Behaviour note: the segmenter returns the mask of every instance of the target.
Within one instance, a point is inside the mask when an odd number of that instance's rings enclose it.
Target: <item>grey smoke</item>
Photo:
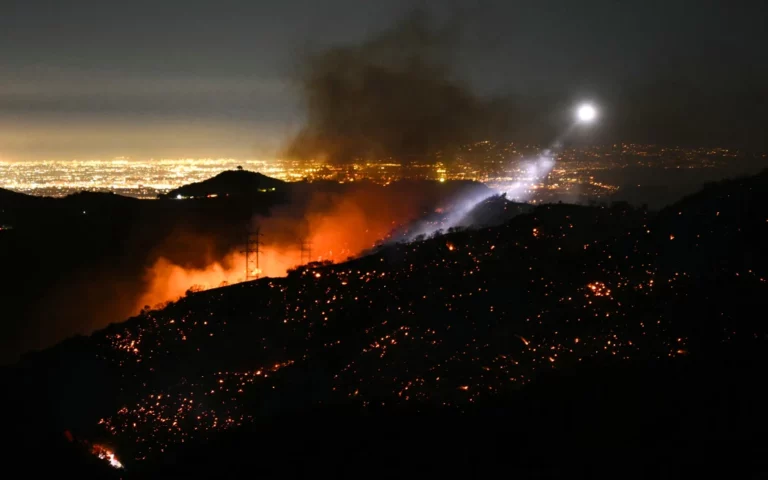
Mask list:
[[[303,159],[321,158],[331,163],[348,163],[361,159],[392,159],[401,160],[435,158],[464,143],[480,140],[505,127],[508,110],[504,102],[478,97],[459,77],[453,68],[459,30],[455,26],[435,27],[424,13],[416,11],[391,28],[357,45],[338,46],[307,55],[305,64],[300,70],[300,83],[306,115],[306,124],[290,142],[286,152],[288,157]]]

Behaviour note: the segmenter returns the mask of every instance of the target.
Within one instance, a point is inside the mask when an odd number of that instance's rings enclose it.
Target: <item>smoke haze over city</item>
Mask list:
[[[717,3],[688,8],[682,2],[656,7],[597,1],[577,5],[564,0],[551,3],[482,1],[470,8],[461,2],[389,2],[372,6],[346,0],[334,0],[321,5],[303,0],[261,4],[231,0],[216,5],[203,1],[153,3],[141,1],[109,6],[93,0],[80,1],[64,7],[33,0],[10,2],[0,18],[0,161],[136,158],[273,158],[282,153],[287,141],[303,131],[311,138],[317,122],[335,119],[318,117],[318,97],[307,112],[301,97],[306,88],[306,57],[313,66],[343,52],[348,65],[340,71],[357,75],[348,62],[363,55],[365,47],[408,17],[414,7],[422,10],[432,30],[403,50],[422,55],[427,39],[435,48],[450,34],[449,62],[431,57],[418,68],[450,67],[441,94],[416,81],[411,95],[429,93],[418,102],[432,105],[431,122],[461,135],[484,104],[476,99],[508,98],[514,108],[516,122],[498,140],[546,143],[567,120],[572,104],[588,97],[604,105],[604,125],[595,141],[718,146],[764,149],[766,64],[765,35],[755,1],[731,9]],[[448,119],[438,115],[461,111],[469,120]],[[394,115],[395,106],[362,103]],[[442,94],[454,98],[439,109],[433,104]],[[336,105],[344,115],[352,115],[349,104]],[[424,137],[409,148],[424,149]],[[414,120],[428,117],[414,108]]]

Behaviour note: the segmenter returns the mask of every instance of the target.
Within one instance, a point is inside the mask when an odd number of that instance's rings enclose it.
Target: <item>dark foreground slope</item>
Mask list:
[[[408,475],[506,472],[524,476],[617,477],[677,477],[710,472],[764,474],[766,396],[760,380],[765,375],[767,327],[759,311],[768,288],[763,239],[768,237],[768,174],[714,185],[655,216],[620,205],[609,208],[552,205],[539,207],[499,227],[457,232],[412,244],[392,246],[346,264],[301,268],[284,279],[267,279],[192,295],[160,311],[152,311],[85,338],[72,340],[32,357],[5,373],[17,459],[42,453],[34,445],[43,442],[77,472],[88,472],[92,441],[114,449],[127,468],[113,473],[129,477],[208,476]]]
[[[314,245],[316,255],[328,256],[320,248],[329,244],[346,248],[335,249],[339,259],[371,245],[390,229],[468,197],[487,196],[493,193],[482,183],[459,181],[438,182],[427,181],[393,182],[388,187],[367,182],[304,182],[284,183],[254,172],[229,171],[199,184],[181,187],[182,197],[200,198],[141,200],[105,193],[81,193],[62,198],[42,198],[0,189],[0,365],[15,362],[23,352],[45,348],[77,333],[89,333],[136,314],[147,301],[153,304],[177,298],[146,294],[153,291],[158,265],[177,265],[188,270],[204,270],[218,263],[227,268],[231,253],[241,251],[246,228],[260,222],[268,248],[283,247],[286,258],[300,262],[299,239],[306,235],[308,226],[321,241]],[[339,232],[324,233],[337,225],[347,228]]]

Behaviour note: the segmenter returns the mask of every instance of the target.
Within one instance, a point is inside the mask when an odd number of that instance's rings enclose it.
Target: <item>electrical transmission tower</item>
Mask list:
[[[263,236],[260,232],[260,227],[256,227],[255,229],[247,231],[245,245],[245,250],[240,252],[245,254],[245,270],[246,274],[245,279],[246,281],[258,279],[261,272],[259,263],[260,245],[260,237]]]
[[[312,261],[312,244],[310,238],[310,228],[309,221],[305,218],[299,227],[300,245],[300,265],[306,265]]]
[[[308,236],[300,240],[300,249],[301,251],[300,264],[303,265],[310,263],[312,260],[312,252],[311,254],[312,247],[312,243],[308,240]]]

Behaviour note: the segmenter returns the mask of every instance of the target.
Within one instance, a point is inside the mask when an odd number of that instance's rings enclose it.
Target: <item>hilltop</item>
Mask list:
[[[643,461],[676,469],[678,461],[691,462],[713,438],[734,438],[747,421],[755,432],[768,424],[763,405],[767,399],[754,380],[765,372],[768,326],[752,311],[768,291],[765,248],[754,239],[768,238],[768,204],[763,175],[715,184],[658,214],[620,204],[601,207],[544,204],[499,226],[455,231],[418,242],[387,245],[362,258],[337,265],[314,264],[294,270],[287,278],[259,280],[190,295],[160,310],[147,311],[128,321],[31,356],[8,372],[10,384],[30,413],[16,415],[21,433],[70,430],[78,438],[109,443],[136,474],[184,473],[204,476],[222,467],[250,468],[249,450],[263,453],[261,470],[275,474],[300,465],[336,468],[327,458],[350,447],[362,452],[342,462],[344,471],[355,471],[370,461],[403,466],[408,462],[389,435],[407,435],[406,415],[419,413],[427,441],[411,446],[429,458],[441,458],[437,471],[471,470],[471,458],[531,473],[545,444],[556,454],[608,447],[618,466],[639,441],[645,446]],[[669,431],[692,436],[689,451],[666,439]],[[325,446],[320,431],[332,432],[339,441]],[[455,437],[442,437],[435,428],[453,429]],[[712,428],[701,423],[704,417],[718,424]],[[746,442],[744,453],[761,445]]]
[[[164,197],[171,198],[204,198],[212,196],[249,196],[264,193],[285,190],[286,182],[269,177],[260,173],[241,170],[230,170],[221,173],[207,180],[182,186],[167,193]]]
[[[25,194],[6,189],[0,188],[0,200],[4,201],[8,199],[15,198],[22,198],[29,197],[31,196]]]
[[[41,197],[37,197],[5,189],[0,188],[0,210],[31,206],[39,203],[42,199]]]

